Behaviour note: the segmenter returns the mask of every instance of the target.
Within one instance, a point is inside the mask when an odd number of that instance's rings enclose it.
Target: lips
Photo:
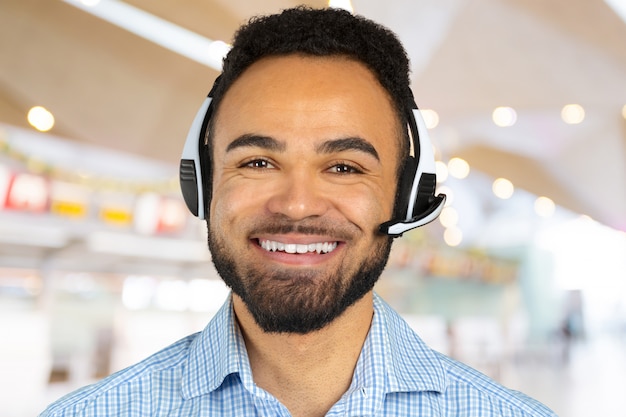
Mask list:
[[[336,249],[338,242],[319,242],[306,244],[286,243],[264,239],[259,239],[259,243],[262,248],[269,252],[283,252],[291,254],[298,254],[313,253],[324,254],[329,253]]]

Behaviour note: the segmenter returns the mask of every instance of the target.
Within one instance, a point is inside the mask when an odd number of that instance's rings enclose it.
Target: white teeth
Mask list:
[[[279,251],[293,254],[297,253],[302,254],[310,252],[325,253],[332,252],[337,246],[337,242],[328,243],[330,242],[303,244],[287,244],[275,241],[261,240],[260,243],[261,247],[267,251],[273,251],[271,252]]]

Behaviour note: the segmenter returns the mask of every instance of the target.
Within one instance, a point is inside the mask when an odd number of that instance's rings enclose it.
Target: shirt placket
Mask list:
[[[357,417],[374,416],[376,412],[380,407],[382,403],[384,394],[369,387],[359,386],[347,392],[329,411],[325,417]]]

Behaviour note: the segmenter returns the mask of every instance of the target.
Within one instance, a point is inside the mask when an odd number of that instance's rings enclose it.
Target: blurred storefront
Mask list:
[[[133,173],[116,174],[113,168],[105,175],[78,163],[72,167],[34,158],[27,145],[31,136],[18,129],[6,128],[0,142],[0,333],[0,388],[13,394],[0,399],[4,417],[32,416],[51,401],[73,389],[103,377],[141,359],[181,337],[203,328],[229,293],[212,267],[206,244],[206,225],[186,213],[170,166],[152,166],[148,161],[115,159],[127,156],[104,154],[99,149],[66,148],[75,154],[94,152],[100,164],[112,167],[133,163],[138,172],[150,172],[150,181]],[[520,191],[518,200],[492,203],[489,213],[475,214],[467,228],[459,221],[454,225],[464,229],[464,242],[452,244],[442,237],[449,228],[438,222],[397,239],[387,268],[376,290],[397,309],[432,347],[469,364],[512,387],[530,393],[565,416],[575,417],[599,413],[585,409],[589,390],[604,398],[626,384],[626,255],[626,235],[559,208],[551,218],[539,217],[520,207],[535,198]],[[456,186],[453,180],[446,183],[459,213],[476,212],[476,204],[463,207],[463,189],[484,188],[483,178],[477,173],[473,179]]]

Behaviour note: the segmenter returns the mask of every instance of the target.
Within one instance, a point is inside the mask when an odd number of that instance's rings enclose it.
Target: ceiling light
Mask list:
[[[189,30],[146,12],[139,8],[130,5],[118,0],[110,0],[98,2],[92,5],[86,5],[84,0],[63,0],[67,3],[80,9],[163,47],[216,70],[221,72],[223,56],[216,57],[212,50],[226,50],[224,42],[218,41],[218,45],[213,45],[214,41]]]
[[[208,46],[208,53],[212,61],[221,63],[231,48],[230,45],[220,40],[216,40],[211,42]]]
[[[469,174],[470,170],[470,166],[466,161],[460,158],[456,157],[451,159],[448,163],[448,168],[449,174],[456,178],[461,179],[466,178]]]
[[[561,116],[564,122],[570,124],[579,124],[584,120],[585,114],[583,107],[577,104],[569,104],[564,106],[561,112]]]
[[[442,211],[439,217],[440,222],[444,227],[449,228],[456,226],[458,222],[458,212],[452,207],[445,207]]]
[[[328,6],[332,8],[344,9],[345,10],[350,11],[348,12],[353,13],[353,7],[350,0],[329,0],[328,2]]]
[[[492,116],[493,121],[497,126],[504,127],[508,127],[514,125],[517,119],[517,115],[515,110],[510,107],[498,107],[493,111]]]
[[[453,247],[458,246],[462,242],[463,236],[461,230],[456,227],[447,228],[444,232],[443,237],[446,244]]]
[[[28,122],[36,129],[42,132],[46,132],[50,130],[54,125],[55,121],[54,116],[48,110],[43,107],[39,106],[35,106],[30,109],[28,113],[27,118]]]
[[[514,191],[514,187],[511,181],[504,178],[498,178],[493,182],[492,189],[493,193],[499,198],[504,199],[508,199],[513,195]]]
[[[541,196],[537,198],[534,204],[534,208],[537,215],[541,217],[550,217],[554,213],[555,209],[555,204],[550,198]]]
[[[438,125],[439,121],[439,117],[437,112],[433,110],[429,109],[423,109],[425,110],[420,110],[420,112],[424,120],[425,124],[428,129],[432,129],[436,127]]]
[[[604,0],[607,5],[611,7],[616,14],[625,22],[626,22],[626,2],[623,0]]]
[[[625,120],[626,118],[626,106],[625,104],[622,108],[622,116]]]

